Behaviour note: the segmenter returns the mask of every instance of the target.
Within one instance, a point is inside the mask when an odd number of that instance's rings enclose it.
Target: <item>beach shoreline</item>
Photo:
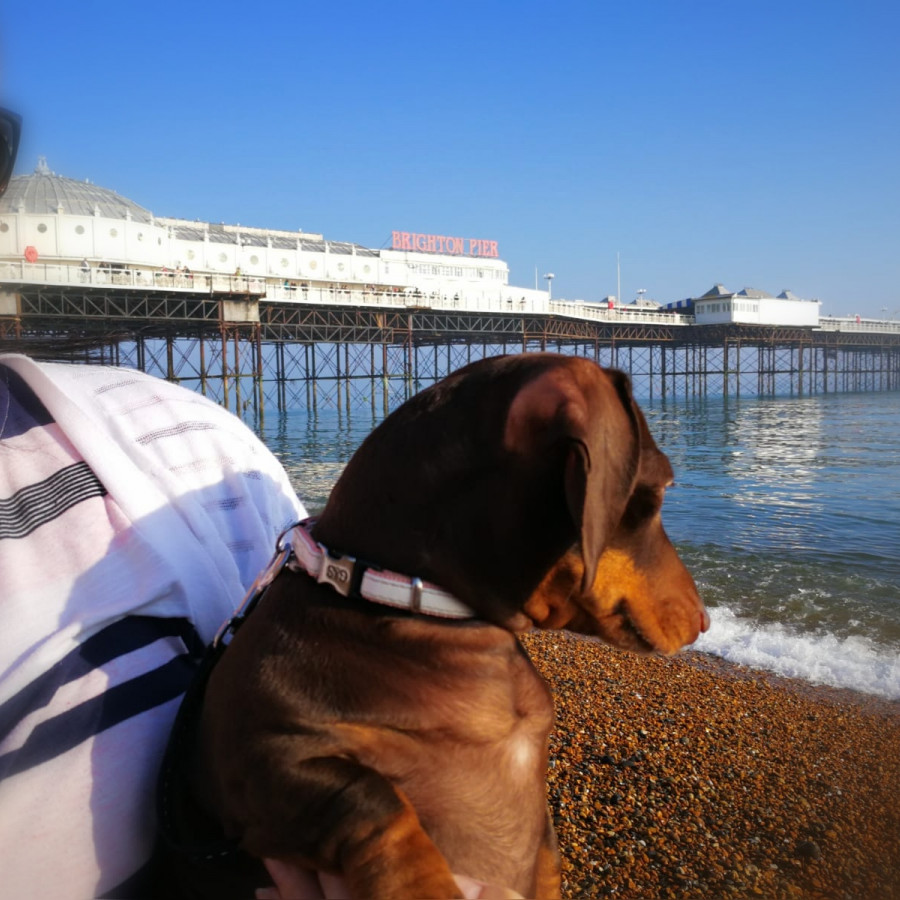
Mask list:
[[[550,682],[558,721],[552,737],[548,792],[563,856],[563,897],[706,898],[740,897],[890,900],[900,894],[900,702],[776,676],[691,650],[671,658],[641,657],[608,648],[597,641],[561,633],[531,633],[522,639],[539,672]]]

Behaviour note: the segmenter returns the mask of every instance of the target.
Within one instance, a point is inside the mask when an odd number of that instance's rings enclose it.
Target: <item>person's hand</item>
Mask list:
[[[323,873],[312,872],[275,859],[263,859],[264,863],[276,886],[261,888],[256,891],[256,900],[344,900],[350,896],[344,878]],[[514,900],[522,896],[514,891],[492,885],[488,885],[462,875],[454,875],[455,880],[466,900]]]

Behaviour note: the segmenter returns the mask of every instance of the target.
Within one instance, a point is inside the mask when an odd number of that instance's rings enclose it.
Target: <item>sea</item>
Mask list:
[[[676,484],[668,491],[662,512],[666,530],[692,574],[711,615],[711,627],[692,648],[766,672],[900,700],[900,392],[873,392],[763,398],[698,398],[640,401],[653,434],[675,467]],[[300,409],[272,415],[252,426],[286,467],[295,488],[311,512],[321,509],[348,458],[382,416],[372,409],[320,408],[315,411]]]

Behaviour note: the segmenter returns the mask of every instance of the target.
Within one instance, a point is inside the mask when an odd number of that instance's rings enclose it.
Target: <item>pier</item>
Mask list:
[[[529,299],[482,302],[356,286],[294,287],[269,279],[117,269],[84,271],[77,266],[4,263],[0,275],[0,349],[48,359],[113,364],[136,368],[197,390],[235,411],[351,409],[365,404],[381,415],[408,396],[470,361],[500,353],[550,351],[579,355],[630,373],[638,397],[763,396],[900,389],[900,322],[821,317],[819,327],[697,325],[690,315],[552,301],[545,311],[535,312]]]

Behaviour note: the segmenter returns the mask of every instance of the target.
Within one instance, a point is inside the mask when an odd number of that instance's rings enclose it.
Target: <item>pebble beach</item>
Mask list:
[[[563,859],[563,897],[684,898],[746,897],[887,900],[900,897],[900,703],[768,675],[689,650],[671,658],[641,657],[615,650],[589,639],[552,632],[527,634],[522,641],[539,671],[550,683],[556,706],[556,727],[552,736],[548,790]]]

